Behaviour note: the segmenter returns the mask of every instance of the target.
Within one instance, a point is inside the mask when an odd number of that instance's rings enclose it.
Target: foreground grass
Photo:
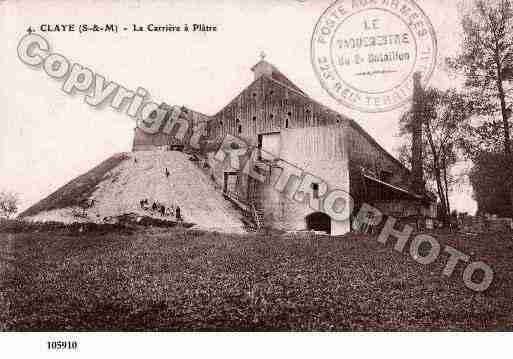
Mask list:
[[[166,233],[148,233],[69,236],[41,233],[0,235],[2,247],[2,302],[5,309],[0,316],[4,329],[11,330],[445,330],[511,330],[513,321],[513,243],[511,234],[489,235],[485,238],[446,234],[437,234],[440,243],[447,243],[472,256],[472,260],[484,260],[495,269],[495,278],[491,287],[483,293],[476,293],[464,287],[461,277],[463,266],[459,265],[451,278],[442,277],[441,273],[448,257],[444,253],[433,265],[423,266],[413,261],[409,255],[395,252],[391,246],[383,246],[372,238],[350,235],[339,238],[295,238],[266,235],[235,236],[172,229]]]

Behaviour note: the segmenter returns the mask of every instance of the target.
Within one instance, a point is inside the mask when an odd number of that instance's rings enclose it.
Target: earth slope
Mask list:
[[[90,171],[67,184],[20,215],[22,218],[34,221],[55,221],[68,223],[79,222],[102,222],[105,217],[116,216],[128,213],[134,213],[161,218],[160,213],[142,209],[140,205],[141,200],[148,199],[150,206],[156,201],[167,207],[180,207],[184,221],[196,224],[198,228],[239,233],[244,232],[240,213],[233,208],[216,188],[210,178],[184,153],[175,151],[144,151],[146,152],[126,153],[115,155]],[[86,200],[93,205],[84,211],[79,206]],[[170,175],[166,177],[166,167]]]

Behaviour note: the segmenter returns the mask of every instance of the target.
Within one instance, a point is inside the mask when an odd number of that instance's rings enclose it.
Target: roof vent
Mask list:
[[[261,60],[255,65],[250,69],[253,71],[255,80],[259,78],[264,75],[270,76],[271,77],[273,73],[274,69],[273,65],[266,61],[265,60],[266,55],[263,51],[260,55]]]

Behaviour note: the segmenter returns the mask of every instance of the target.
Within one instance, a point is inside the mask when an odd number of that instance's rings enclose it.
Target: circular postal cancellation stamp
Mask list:
[[[413,76],[418,71],[421,75],[422,83],[426,85],[432,74],[436,64],[437,50],[436,35],[430,20],[419,6],[412,0],[339,0],[334,3],[322,14],[315,27],[311,42],[311,60],[315,71],[322,85],[331,96],[344,105],[363,112],[385,112],[401,106],[411,100],[413,89]]]

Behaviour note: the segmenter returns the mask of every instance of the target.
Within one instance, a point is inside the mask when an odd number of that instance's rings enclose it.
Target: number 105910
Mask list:
[[[75,350],[79,347],[77,341],[47,341],[47,349],[50,350]]]

